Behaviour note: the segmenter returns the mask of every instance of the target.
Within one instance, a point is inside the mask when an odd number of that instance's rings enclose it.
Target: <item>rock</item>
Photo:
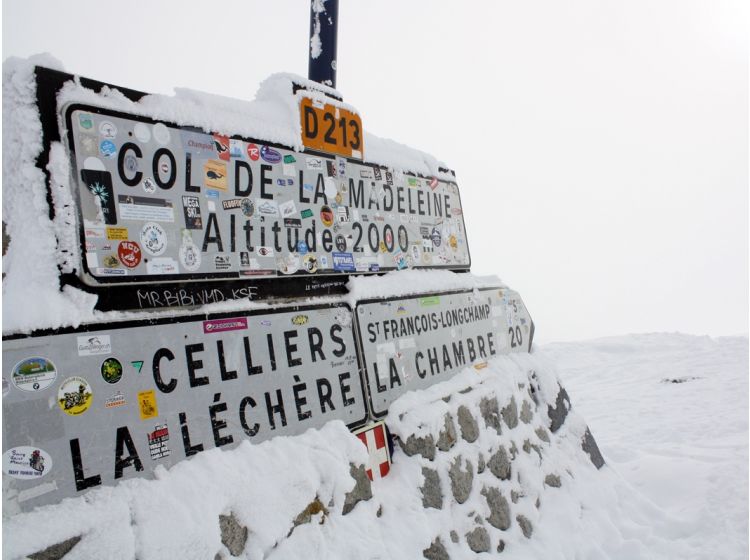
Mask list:
[[[424,437],[416,437],[412,434],[407,438],[406,443],[399,439],[399,444],[400,446],[407,456],[413,456],[418,454],[429,460],[434,460],[435,456],[435,444],[433,436],[430,434]]]
[[[511,401],[507,406],[503,408],[501,414],[506,425],[511,429],[515,428],[518,424],[518,411],[516,402],[514,397],[511,397]]]
[[[516,519],[523,533],[526,538],[530,538],[533,532],[533,528],[531,523],[525,516],[521,515],[516,515]]]
[[[494,428],[497,433],[501,435],[501,428],[499,416],[497,398],[489,398],[485,397],[480,402],[480,412],[485,421],[486,426],[489,427]]]
[[[442,509],[443,501],[443,497],[441,488],[439,475],[437,471],[426,467],[422,467],[422,474],[424,478],[424,484],[420,489],[422,493],[422,502],[424,508],[429,508]]]
[[[552,474],[548,474],[545,478],[544,483],[548,486],[557,488],[561,487],[561,480],[559,476],[557,475]]]
[[[485,462],[483,454],[480,452],[478,455],[478,460],[477,473],[480,474],[485,471]]]
[[[582,449],[589,455],[590,459],[597,469],[600,469],[605,463],[597,444],[589,429],[587,428],[581,443]]]
[[[466,537],[467,543],[472,551],[476,553],[489,552],[490,548],[490,539],[487,530],[483,527],[477,527],[465,535]]]
[[[472,443],[477,440],[479,433],[478,424],[468,408],[462,404],[458,409],[458,423],[461,430],[462,438],[467,442]]]
[[[504,540],[501,539],[498,544],[497,548],[497,552],[499,553],[503,552],[505,547],[505,543]]]
[[[556,399],[555,407],[548,406],[548,415],[550,419],[550,424],[549,429],[554,433],[562,426],[571,407],[569,397],[565,389],[558,384],[559,390]]]
[[[511,493],[511,501],[515,504],[517,504],[520,496],[520,493],[514,490],[511,490],[510,495]]]
[[[459,542],[459,537],[458,533],[454,530],[453,529],[450,533],[450,537],[452,542],[455,544]]]
[[[28,555],[28,558],[32,560],[58,560],[62,558],[81,540],[82,536],[75,536],[57,544],[53,545],[35,553]]]
[[[532,421],[533,417],[533,412],[532,408],[530,404],[527,400],[524,400],[521,409],[520,414],[520,418],[523,423],[528,424]]]
[[[518,454],[518,449],[515,442],[512,442],[511,445],[510,450],[511,460],[515,460],[515,459]]]
[[[245,547],[248,536],[248,528],[240,525],[233,512],[228,515],[219,515],[219,522],[221,534],[221,541],[227,548],[232,556],[236,557],[241,555]]]
[[[463,460],[460,454],[454,461],[449,470],[449,475],[451,482],[451,488],[453,496],[457,503],[462,504],[467,500],[471,492],[473,480],[473,467],[470,461],[466,460],[466,470],[461,470],[461,465]]]
[[[310,523],[312,519],[312,517],[320,513],[323,514],[319,524],[323,524],[329,513],[328,509],[325,506],[316,495],[316,498],[293,520],[293,526],[290,530],[287,536],[291,535],[295,528],[300,525]]]
[[[448,451],[453,447],[457,440],[457,435],[455,425],[452,416],[446,412],[444,419],[444,429],[439,434],[437,444],[437,448],[441,451]]]
[[[382,504],[381,505],[380,504],[376,513],[376,517],[380,518],[381,517],[383,513],[383,509]]]
[[[549,444],[550,440],[550,439],[547,431],[542,427],[538,427],[535,431],[535,433],[539,438],[541,440]]]
[[[488,462],[487,465],[494,476],[501,480],[510,480],[511,476],[511,463],[507,452],[503,446],[500,446],[498,450],[493,455]]]
[[[490,512],[490,516],[486,519],[492,526],[501,530],[507,530],[510,526],[511,521],[510,514],[510,507],[506,499],[497,488],[491,487],[484,487],[481,493],[486,499]]]
[[[530,454],[532,449],[538,454],[538,455],[541,462],[542,456],[542,455],[540,447],[536,445],[531,443],[528,439],[524,441],[523,446],[523,451],[529,454]]]
[[[429,548],[423,550],[423,556],[429,560],[450,560],[450,557],[447,552],[439,537],[437,537],[431,544]]]
[[[350,513],[358,502],[368,500],[372,498],[371,481],[367,475],[365,465],[358,465],[350,464],[350,474],[355,481],[355,486],[350,492],[345,495],[345,499],[343,507],[343,515]]]

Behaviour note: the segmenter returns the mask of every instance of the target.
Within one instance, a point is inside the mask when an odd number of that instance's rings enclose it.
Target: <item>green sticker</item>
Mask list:
[[[424,307],[427,306],[438,305],[440,302],[440,297],[438,296],[430,296],[426,297],[420,298],[420,305]]]
[[[313,214],[312,210],[308,209],[303,209],[300,214],[303,219],[305,218],[309,218],[313,216]]]

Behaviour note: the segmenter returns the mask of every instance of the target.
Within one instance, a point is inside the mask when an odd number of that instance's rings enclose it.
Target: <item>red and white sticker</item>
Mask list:
[[[386,437],[386,431],[384,422],[380,421],[353,432],[367,447],[369,457],[366,466],[366,470],[368,477],[372,480],[383,478],[387,475],[390,469],[391,462],[388,443]]]
[[[142,253],[138,243],[131,241],[120,241],[118,248],[118,256],[120,261],[128,268],[135,268],[141,263]]]

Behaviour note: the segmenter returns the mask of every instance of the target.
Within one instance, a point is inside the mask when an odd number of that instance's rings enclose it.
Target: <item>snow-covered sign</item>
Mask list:
[[[158,281],[256,278],[266,276],[300,276],[379,272],[409,268],[469,269],[470,260],[460,196],[455,182],[398,172],[383,166],[309,150],[302,152],[280,145],[237,136],[214,134],[192,127],[74,102],[64,107],[63,114],[77,195],[83,281],[92,285],[111,283],[143,284]],[[358,131],[356,142],[342,133],[329,139],[347,143],[350,152],[361,145],[361,126],[345,108],[329,112],[307,104],[313,115],[341,115],[339,121]],[[327,120],[321,116],[318,131]]]
[[[6,338],[3,343],[3,368],[12,380],[3,396],[4,501],[12,500],[24,510],[79,494],[87,489],[137,476],[151,477],[158,465],[169,466],[211,447],[231,448],[246,438],[256,443],[278,435],[298,434],[338,418],[354,429],[366,422],[367,411],[348,305],[284,307],[269,311],[194,316],[112,324],[62,331],[44,336]]]
[[[357,323],[360,342],[363,352],[371,410],[374,417],[384,417],[392,401],[408,391],[425,388],[437,382],[446,380],[465,367],[471,365],[479,371],[487,366],[487,360],[496,355],[530,351],[534,329],[530,316],[517,292],[504,288],[489,288],[471,291],[437,293],[415,297],[362,301],[357,306]]]

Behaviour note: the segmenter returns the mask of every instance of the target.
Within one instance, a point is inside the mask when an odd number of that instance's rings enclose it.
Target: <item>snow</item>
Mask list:
[[[519,476],[503,483],[522,491],[522,498],[512,511],[531,519],[535,533],[527,540],[516,524],[500,534],[506,543],[503,559],[738,559],[747,557],[747,397],[748,337],[714,339],[676,334],[648,334],[544,346],[533,353],[496,357],[484,371],[468,368],[450,380],[406,395],[393,404],[387,421],[395,432],[405,434],[417,428],[433,433],[439,429],[444,412],[461,404],[471,407],[486,393],[520,397],[520,386],[530,383],[529,371],[534,369],[543,401],[553,399],[559,372],[574,405],[563,427],[552,438],[541,469],[536,453],[521,453],[513,464]],[[438,533],[452,558],[466,557],[466,550],[445,537],[451,528],[461,534],[472,527],[475,515],[487,516],[486,504],[476,490],[464,504],[454,503],[440,510],[421,507],[422,466],[435,463],[396,450],[390,475],[373,483],[373,499],[359,503],[349,515],[340,515],[343,495],[352,488],[347,463],[365,461],[365,448],[337,421],[319,430],[292,437],[280,437],[255,446],[246,442],[231,451],[210,450],[159,473],[157,480],[131,480],[3,521],[4,557],[14,560],[83,532],[83,536],[68,558],[212,558],[217,551],[230,556],[221,543],[217,516],[231,512],[251,531],[242,558],[417,558]],[[588,423],[608,464],[597,471],[577,446]],[[476,446],[534,437],[531,426],[520,425],[513,430],[482,432]],[[316,495],[331,511],[291,530],[292,520]],[[544,471],[559,473],[563,486],[556,488],[543,484]],[[469,455],[477,448],[460,439],[451,453]]]

